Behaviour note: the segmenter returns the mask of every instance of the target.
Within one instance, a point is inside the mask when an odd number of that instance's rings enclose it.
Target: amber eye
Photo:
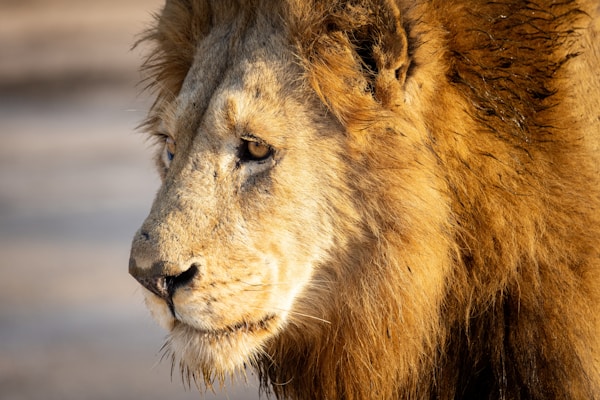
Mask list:
[[[240,158],[245,161],[262,161],[268,159],[272,154],[272,148],[268,145],[257,141],[251,140],[244,140],[243,145],[241,151]]]
[[[165,140],[165,150],[167,159],[169,162],[172,161],[175,155],[175,141],[171,137],[167,137]]]
[[[271,151],[269,147],[266,145],[255,142],[249,142],[248,145],[248,152],[253,158],[258,159],[262,159],[269,155],[270,151]]]

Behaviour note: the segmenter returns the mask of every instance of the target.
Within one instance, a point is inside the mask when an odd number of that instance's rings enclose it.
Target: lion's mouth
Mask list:
[[[262,319],[257,321],[243,321],[233,325],[218,329],[210,330],[201,329],[197,328],[178,320],[176,321],[175,328],[179,327],[189,331],[194,334],[210,340],[216,340],[238,335],[249,335],[262,333],[271,331],[272,326],[276,324],[277,316],[274,314],[269,314]]]

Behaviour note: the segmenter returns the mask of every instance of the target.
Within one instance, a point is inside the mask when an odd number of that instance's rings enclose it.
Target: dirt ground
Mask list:
[[[258,391],[254,380],[217,395],[199,393],[196,389],[185,390],[178,376],[170,377],[170,364],[158,362],[165,332],[152,321],[142,302],[142,296],[135,282],[127,273],[129,246],[133,234],[145,217],[159,183],[152,164],[150,145],[134,127],[142,120],[150,99],[135,87],[140,78],[137,71],[144,49],[130,50],[137,34],[148,26],[151,16],[162,4],[157,0],[0,0],[0,273],[0,400],[139,399],[254,399]]]

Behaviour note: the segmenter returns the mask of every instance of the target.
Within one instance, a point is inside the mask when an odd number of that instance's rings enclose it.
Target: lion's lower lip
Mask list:
[[[179,323],[185,325],[186,328],[191,329],[197,334],[209,339],[216,339],[237,334],[253,334],[268,330],[276,318],[276,314],[270,314],[258,321],[251,322],[249,321],[244,321],[221,329],[209,330],[199,329],[179,321]]]

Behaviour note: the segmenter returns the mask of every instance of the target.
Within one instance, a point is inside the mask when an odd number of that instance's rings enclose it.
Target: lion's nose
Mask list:
[[[142,228],[135,235],[132,245],[129,263],[129,273],[144,287],[148,290],[166,301],[170,304],[177,289],[184,286],[189,286],[196,277],[201,274],[200,268],[203,261],[199,258],[193,258],[185,261],[166,260],[158,254],[169,253],[168,249],[160,248],[157,243],[159,240],[160,236],[156,234],[152,235],[147,229]]]
[[[170,275],[166,273],[165,263],[160,262],[156,263],[149,269],[141,269],[137,267],[135,259],[130,259],[130,274],[144,287],[153,293],[170,303],[173,295],[178,288],[189,285],[194,278],[199,272],[198,264],[192,264],[188,269],[181,273],[176,275]]]

